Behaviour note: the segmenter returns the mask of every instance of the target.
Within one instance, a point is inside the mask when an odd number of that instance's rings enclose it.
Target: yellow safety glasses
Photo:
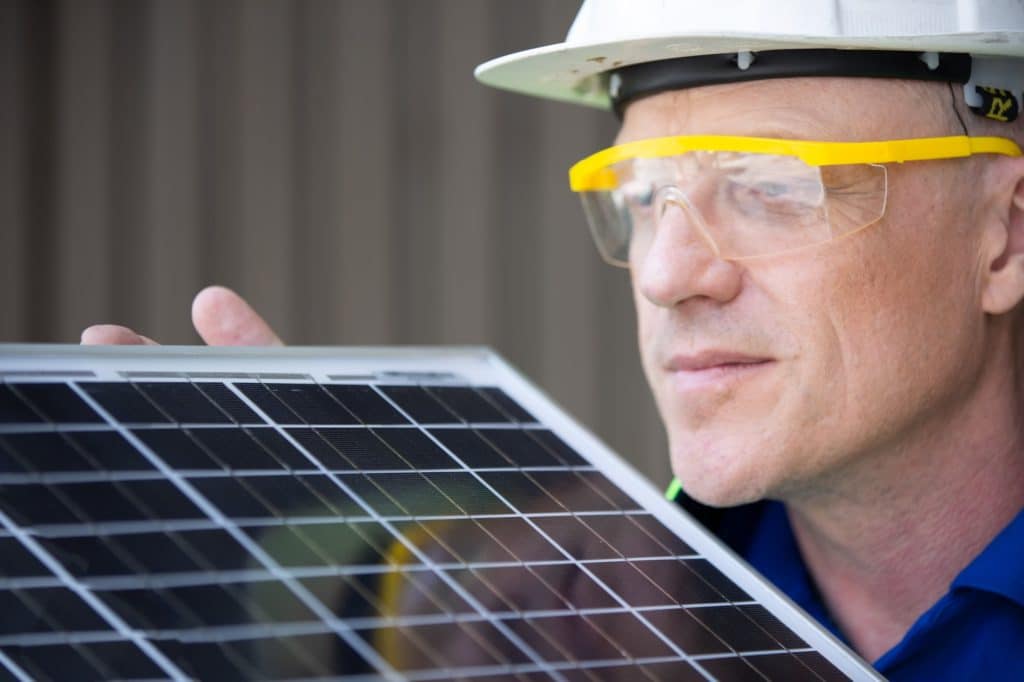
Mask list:
[[[689,226],[721,258],[733,260],[782,253],[822,243],[860,230],[878,221],[884,214],[887,196],[887,171],[884,164],[968,157],[977,154],[1022,155],[1020,147],[1009,138],[959,136],[870,142],[824,142],[727,136],[677,136],[636,141],[608,148],[583,159],[570,169],[570,188],[580,195],[592,235],[606,262],[627,268],[631,259],[642,258],[661,224],[675,222]]]

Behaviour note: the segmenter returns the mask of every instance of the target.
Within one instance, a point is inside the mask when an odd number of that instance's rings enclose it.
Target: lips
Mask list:
[[[751,376],[774,363],[772,358],[722,350],[707,350],[695,354],[679,355],[673,356],[665,366],[677,387],[682,390],[687,390],[724,385]]]
[[[666,367],[669,371],[678,372],[698,372],[718,368],[726,368],[734,366],[758,365],[773,361],[769,358],[753,356],[735,352],[712,350],[690,355],[678,355],[671,358]]]

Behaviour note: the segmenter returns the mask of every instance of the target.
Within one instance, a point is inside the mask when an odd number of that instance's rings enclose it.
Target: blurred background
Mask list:
[[[604,265],[589,240],[581,209],[567,187],[567,169],[574,161],[611,143],[617,124],[611,114],[494,91],[473,81],[473,66],[491,57],[562,40],[579,3],[571,0],[0,0],[0,341],[77,342],[82,327],[99,322],[122,323],[165,343],[196,343],[188,315],[193,293],[210,282],[238,289],[292,344],[483,344],[493,347],[659,485],[669,480],[664,436],[640,372],[627,274]]]

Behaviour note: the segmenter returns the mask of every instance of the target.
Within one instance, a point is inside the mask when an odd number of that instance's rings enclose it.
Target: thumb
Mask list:
[[[217,346],[239,346],[284,345],[282,341],[246,301],[233,291],[221,286],[209,286],[198,293],[193,301],[191,314],[194,327],[206,344]]]

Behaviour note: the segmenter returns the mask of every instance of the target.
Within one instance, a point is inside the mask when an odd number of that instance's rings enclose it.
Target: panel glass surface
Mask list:
[[[394,378],[328,381],[189,372],[184,366],[176,376],[60,379],[26,371],[5,377],[0,394],[0,679],[400,679],[567,680],[848,679],[837,668],[574,448],[497,385]]]

